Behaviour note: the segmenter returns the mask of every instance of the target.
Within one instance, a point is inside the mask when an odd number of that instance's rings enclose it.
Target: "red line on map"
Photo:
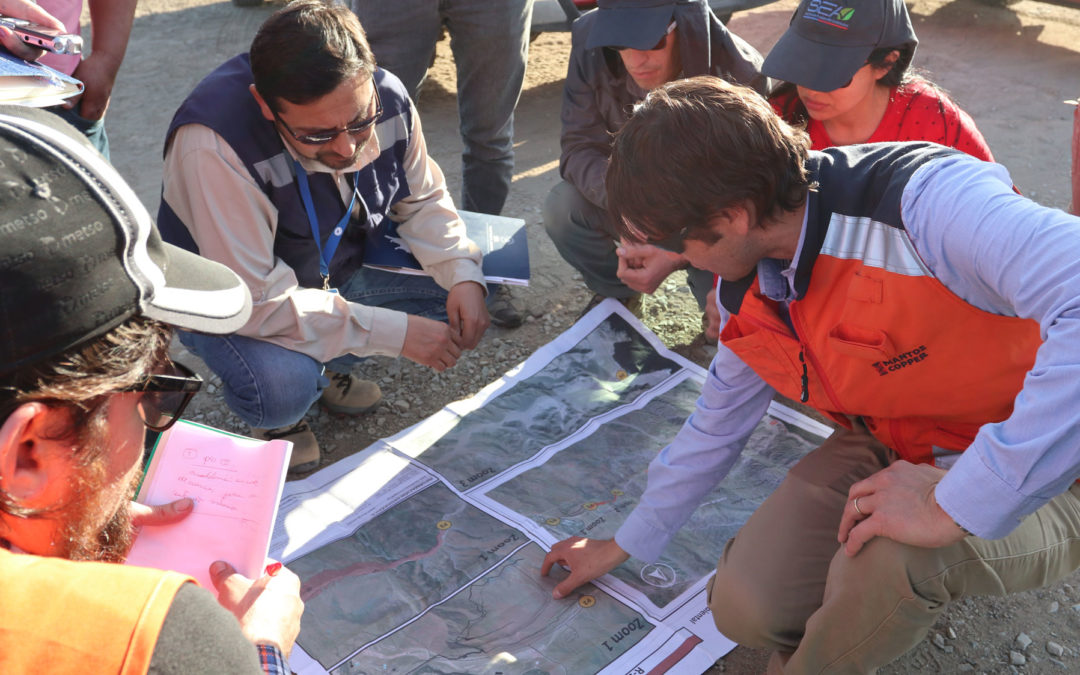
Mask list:
[[[301,599],[306,602],[309,598],[321,592],[328,586],[345,577],[352,576],[360,576],[390,570],[405,563],[428,557],[441,547],[446,531],[438,531],[436,544],[428,550],[416,553],[389,563],[364,561],[344,568],[321,572],[311,577],[301,585]]]

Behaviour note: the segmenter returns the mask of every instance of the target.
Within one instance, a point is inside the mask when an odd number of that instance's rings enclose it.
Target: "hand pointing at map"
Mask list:
[[[563,598],[580,586],[611,571],[630,557],[613,539],[591,539],[580,537],[571,537],[555,544],[542,562],[541,575],[547,576],[552,566],[557,563],[561,566],[570,570],[570,575],[554,588],[553,597],[557,599]]]

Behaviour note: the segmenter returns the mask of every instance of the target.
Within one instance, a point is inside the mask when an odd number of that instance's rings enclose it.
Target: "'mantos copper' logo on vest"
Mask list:
[[[926,345],[922,345],[911,351],[903,353],[889,360],[875,362],[871,365],[877,370],[879,375],[884,376],[901,370],[924,360],[928,355]]]

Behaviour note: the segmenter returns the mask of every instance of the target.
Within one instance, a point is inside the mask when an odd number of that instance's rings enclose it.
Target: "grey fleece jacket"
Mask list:
[[[611,137],[627,120],[633,104],[643,99],[646,94],[627,73],[617,52],[607,48],[585,49],[589,34],[596,22],[597,14],[596,9],[581,16],[572,26],[572,47],[563,98],[560,173],[563,179],[571,183],[589,200],[602,208],[606,207],[605,175],[610,154]],[[704,0],[679,0],[675,5],[674,16],[684,77],[712,74],[732,82],[749,85],[764,95],[768,92],[769,81],[760,71],[763,58],[753,47],[727,29],[711,11]]]

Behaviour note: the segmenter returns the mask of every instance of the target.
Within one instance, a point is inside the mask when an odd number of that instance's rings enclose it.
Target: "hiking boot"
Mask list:
[[[262,440],[274,440],[279,439],[293,442],[293,446],[288,471],[288,475],[308,472],[318,467],[320,460],[320,449],[314,434],[306,422],[302,420],[296,424],[272,429],[266,429],[252,428],[251,433],[253,437]]]
[[[502,284],[496,284],[494,292],[494,297],[488,304],[489,316],[493,325],[503,328],[515,328],[523,324],[525,312],[521,303],[517,301],[508,285]]]
[[[367,412],[375,408],[382,398],[380,387],[375,382],[358,379],[348,373],[334,373],[327,371],[331,384],[323,390],[320,399],[323,406],[333,413],[344,415],[356,415]]]
[[[640,319],[642,318],[643,302],[641,294],[636,294],[626,298],[615,298],[629,310],[631,314]],[[586,314],[602,302],[607,299],[607,296],[603,296],[599,294],[595,294],[578,316],[579,320]]]

